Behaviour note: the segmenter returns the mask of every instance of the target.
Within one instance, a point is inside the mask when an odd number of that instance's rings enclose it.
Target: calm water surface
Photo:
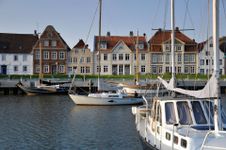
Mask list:
[[[77,106],[70,100],[68,96],[64,96],[0,96],[0,149],[19,150],[17,149],[27,150],[52,149],[93,150],[97,149],[100,150],[128,150],[140,150],[142,149],[138,134],[135,128],[134,119],[131,113],[131,106]]]

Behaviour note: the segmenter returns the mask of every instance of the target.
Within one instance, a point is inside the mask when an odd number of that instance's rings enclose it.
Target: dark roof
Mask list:
[[[130,49],[134,51],[135,49],[135,45],[137,38],[137,36],[101,36],[101,39],[99,39],[99,36],[95,36],[94,38],[95,44],[94,42],[95,46],[94,50],[97,50],[97,45],[99,40],[101,40],[101,42],[106,42],[107,44],[107,49],[105,50],[112,50],[116,45],[119,41],[123,41]],[[144,50],[147,50],[147,43],[145,37],[146,36],[139,36],[138,39],[139,43],[144,43]]]
[[[222,37],[220,38],[219,39],[219,47],[221,51],[225,53],[226,51],[226,37]],[[200,53],[203,49],[205,44],[207,44],[208,40],[206,40],[198,44],[198,49]],[[213,38],[211,37],[208,39],[210,40]]]
[[[22,34],[4,33],[0,33],[0,53],[31,53],[32,51],[32,49],[38,39],[37,35],[29,34]]]
[[[88,45],[86,44],[85,43],[81,38],[79,41],[73,48],[88,48]]]

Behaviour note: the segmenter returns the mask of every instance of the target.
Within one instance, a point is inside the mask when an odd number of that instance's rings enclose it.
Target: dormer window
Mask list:
[[[47,47],[49,46],[49,41],[47,40],[44,41],[44,46]]]
[[[181,46],[177,46],[177,50],[180,51],[181,51]]]
[[[166,51],[170,51],[170,45],[166,45],[165,48]]]
[[[100,42],[100,49],[107,49],[107,43],[105,42]]]
[[[144,43],[139,43],[138,46],[139,49],[144,49]]]

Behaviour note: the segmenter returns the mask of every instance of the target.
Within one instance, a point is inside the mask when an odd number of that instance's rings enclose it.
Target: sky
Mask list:
[[[60,33],[62,37],[71,48],[81,39],[87,42],[92,51],[93,45],[93,40],[95,35],[98,35],[98,13],[96,14],[93,26],[92,26],[90,34],[88,34],[91,24],[93,18],[98,5],[98,0],[0,0],[0,21],[1,19],[0,30],[1,33],[19,33],[32,34],[36,30],[42,33],[47,25],[53,25],[56,30]],[[170,0],[102,0],[102,35],[106,35],[107,31],[114,35],[128,36],[130,31],[136,33],[139,31],[140,36],[146,33],[148,41],[156,31],[151,29],[163,28],[170,29]],[[208,35],[211,35],[211,23],[209,25],[209,32],[208,32],[208,18],[210,23],[211,21],[211,14],[208,16],[208,0],[175,0],[175,19],[176,25],[181,29],[195,29],[190,31],[184,31],[185,34],[199,42],[206,40]],[[226,0],[220,0],[220,36],[226,35]],[[211,6],[212,0],[209,0]]]

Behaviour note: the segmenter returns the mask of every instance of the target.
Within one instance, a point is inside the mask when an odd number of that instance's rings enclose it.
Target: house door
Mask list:
[[[125,65],[125,75],[129,75],[130,73],[130,65]]]
[[[57,69],[56,65],[52,65],[52,74],[56,74],[57,73]]]
[[[7,66],[6,65],[2,65],[1,68],[1,73],[3,74],[7,74]]]
[[[118,74],[118,70],[117,72],[118,68],[117,65],[112,65],[112,75],[117,75]]]

